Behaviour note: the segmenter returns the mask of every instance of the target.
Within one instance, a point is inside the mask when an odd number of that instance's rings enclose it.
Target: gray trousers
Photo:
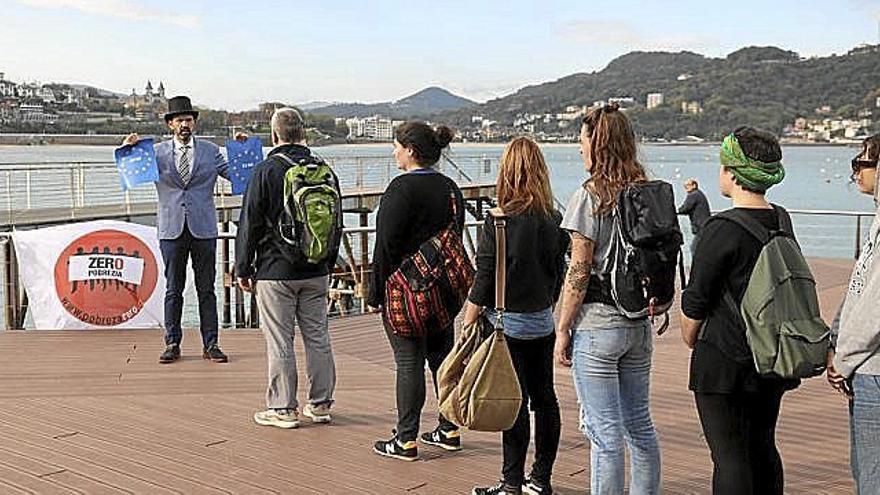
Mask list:
[[[328,276],[302,280],[258,280],[256,291],[260,312],[261,328],[267,341],[268,371],[269,382],[266,401],[268,409],[298,408],[297,393],[298,379],[294,343],[294,327],[298,324],[305,349],[308,379],[310,383],[308,402],[312,404],[332,403],[336,380],[335,364],[328,329],[327,310]]]

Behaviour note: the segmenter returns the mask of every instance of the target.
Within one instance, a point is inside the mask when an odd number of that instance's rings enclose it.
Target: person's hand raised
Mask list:
[[[131,146],[136,144],[140,139],[138,134],[136,133],[132,133],[127,136],[126,136],[122,142],[123,145],[126,145]]]

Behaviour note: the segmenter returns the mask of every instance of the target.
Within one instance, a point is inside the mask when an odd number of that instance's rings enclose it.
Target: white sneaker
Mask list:
[[[267,409],[267,410],[256,412],[253,417],[255,422],[258,424],[266,426],[272,426],[287,429],[297,428],[300,424],[298,411],[295,408],[286,414],[279,412],[274,409]]]
[[[318,405],[308,404],[304,407],[303,414],[310,419],[315,423],[328,423],[332,420],[330,413],[330,405],[326,403],[323,403]]]

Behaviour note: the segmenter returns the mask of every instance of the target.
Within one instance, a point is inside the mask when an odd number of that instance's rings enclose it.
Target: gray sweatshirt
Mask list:
[[[853,271],[846,296],[841,310],[834,363],[835,369],[845,377],[850,377],[855,373],[873,375],[880,375],[880,303],[880,262],[875,263],[875,256],[880,240],[880,209],[878,209],[867,238]]]

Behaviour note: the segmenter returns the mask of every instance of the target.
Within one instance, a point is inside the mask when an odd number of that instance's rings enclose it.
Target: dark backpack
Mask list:
[[[343,219],[341,196],[335,176],[329,165],[320,158],[315,156],[301,157],[297,161],[282,153],[272,155],[281,159],[290,166],[284,175],[283,200],[284,209],[277,223],[277,228],[282,240],[291,246],[294,258],[304,259],[313,264],[327,263],[329,259],[335,259],[342,233]]]
[[[672,185],[660,180],[632,183],[618,193],[616,205],[613,212],[611,246],[609,253],[611,295],[616,306],[628,318],[653,317],[667,312],[674,301],[676,268],[681,258],[681,247],[683,239],[679,226]],[[668,314],[660,332],[664,331],[668,325]]]
[[[757,239],[763,246],[750,277],[740,305],[738,305],[729,290],[724,290],[723,301],[733,313],[742,317],[747,340],[758,374],[790,378],[807,378],[821,374],[825,370],[830,336],[829,328],[821,317],[814,279],[794,237],[790,216],[783,208],[773,205],[779,217],[779,230],[770,231],[755,219],[735,210],[722,211],[717,217],[736,223]]]

